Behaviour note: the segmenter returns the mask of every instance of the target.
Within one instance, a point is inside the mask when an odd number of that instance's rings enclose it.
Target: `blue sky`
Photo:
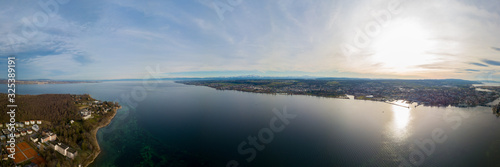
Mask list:
[[[142,78],[148,75],[147,67],[160,69],[154,73],[160,77],[204,77],[250,75],[285,76],[356,77],[379,78],[455,78],[479,80],[498,80],[500,75],[500,2],[495,0],[476,1],[450,0],[437,1],[427,0],[412,1],[406,0],[362,0],[358,1],[338,0],[295,1],[291,0],[261,1],[192,0],[148,1],[113,0],[107,1],[44,0],[38,1],[19,0],[0,2],[0,35],[0,52],[2,57],[16,54],[18,79],[52,79],[77,80]],[[6,57],[0,63],[6,64]],[[226,11],[220,15],[216,11]],[[44,4],[51,4],[47,9]]]

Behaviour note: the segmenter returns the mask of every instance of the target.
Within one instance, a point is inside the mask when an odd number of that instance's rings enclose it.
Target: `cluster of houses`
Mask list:
[[[42,124],[42,121],[40,120],[29,120],[31,121],[17,122],[13,125],[16,127],[16,132],[15,130],[14,135],[17,139],[18,138],[22,136],[30,135],[34,133],[39,131],[39,126],[37,126]],[[0,124],[1,131],[0,140],[6,140],[8,135],[12,134],[11,133],[8,129],[8,127],[11,125],[8,123],[4,123],[6,124]]]
[[[82,117],[82,119],[86,120],[90,118],[92,118],[92,114],[95,114],[96,112],[91,110],[88,109],[90,108],[85,108],[79,111],[79,112]],[[87,105],[91,107],[103,107],[103,102],[101,101],[95,101],[91,102],[84,102],[79,104]],[[112,109],[110,108],[101,108],[103,109],[98,111],[97,110],[97,114],[101,113],[101,112],[105,114]]]

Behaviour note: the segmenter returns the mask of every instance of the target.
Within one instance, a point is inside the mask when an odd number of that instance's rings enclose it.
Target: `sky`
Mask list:
[[[471,1],[467,0],[360,0],[356,1],[346,0],[275,0],[271,1],[251,0],[155,0],[148,1],[114,0],[103,1],[97,0],[78,1],[74,0],[0,1],[0,58],[0,66],[7,66],[7,56],[16,56],[16,73],[18,79],[91,80],[144,78],[151,74],[157,77],[209,77],[246,75],[378,78],[422,79],[435,79],[452,78],[474,80],[500,80],[500,0]]]

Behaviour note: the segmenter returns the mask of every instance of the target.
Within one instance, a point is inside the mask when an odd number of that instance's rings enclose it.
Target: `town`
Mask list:
[[[189,85],[207,86],[220,90],[235,90],[248,92],[280,94],[295,95],[306,95],[326,97],[344,98],[348,98],[348,95],[353,95],[355,99],[379,101],[404,100],[410,103],[416,103],[427,106],[454,106],[458,107],[489,106],[489,103],[499,98],[498,87],[474,86],[474,84],[481,84],[478,82],[452,79],[444,80],[382,80],[360,79],[260,79],[244,80],[211,80],[189,81],[178,81],[182,83]]]
[[[60,122],[38,119],[32,119],[20,121],[14,124],[4,123],[0,124],[0,137],[2,149],[1,152],[1,161],[0,166],[27,166],[31,167],[38,166],[71,166],[88,165],[95,157],[98,146],[96,141],[92,142],[95,138],[95,134],[89,134],[102,122],[101,120],[111,118],[119,107],[118,103],[108,102],[104,102],[93,99],[88,95],[68,95],[72,102],[70,104],[79,109],[71,111],[76,117],[64,122]],[[12,134],[16,137],[15,151],[7,149],[7,136]],[[9,131],[9,126],[15,126],[14,131]],[[14,158],[9,158],[8,154],[14,154]]]

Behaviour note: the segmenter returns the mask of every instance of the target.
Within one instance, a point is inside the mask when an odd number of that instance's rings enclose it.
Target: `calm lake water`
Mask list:
[[[98,141],[103,151],[91,166],[197,166],[201,164],[208,166],[225,166],[231,160],[235,160],[242,166],[394,166],[402,164],[414,166],[491,166],[500,164],[500,119],[493,115],[491,109],[486,107],[465,108],[412,106],[407,108],[386,103],[368,101],[300,96],[258,94],[233,91],[218,91],[212,88],[179,84],[168,81],[162,81],[144,94],[130,95],[136,93],[143,88],[142,82],[113,82],[74,84],[40,85],[18,85],[17,90],[19,94],[36,94],[59,93],[82,94],[86,93],[99,100],[118,101],[123,106],[110,125],[98,131]],[[267,144],[261,143],[259,151],[249,144],[248,136],[258,136],[259,132]],[[288,119],[290,123],[281,127],[282,123],[273,110],[284,111],[297,117]],[[285,128],[272,133],[270,122],[274,122],[273,127]],[[254,150],[256,157],[247,163],[252,154],[244,151]],[[238,146],[243,142],[247,144],[242,146],[243,154],[238,153]],[[127,104],[122,97],[129,97],[131,102]]]

